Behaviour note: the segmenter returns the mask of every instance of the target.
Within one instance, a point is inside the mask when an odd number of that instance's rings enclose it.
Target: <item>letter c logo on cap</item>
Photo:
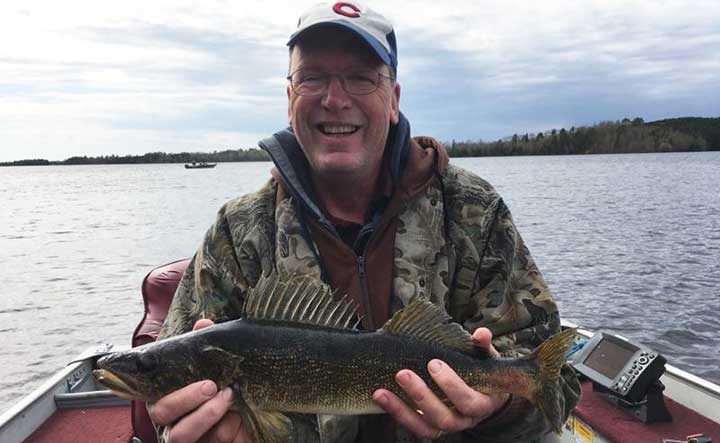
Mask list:
[[[338,14],[351,18],[356,18],[360,17],[360,9],[352,3],[344,2],[336,2],[333,7],[333,11]],[[349,8],[351,11],[346,10]]]

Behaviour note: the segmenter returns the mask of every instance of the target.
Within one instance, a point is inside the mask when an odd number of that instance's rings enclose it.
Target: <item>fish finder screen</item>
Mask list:
[[[584,364],[602,374],[610,379],[614,379],[632,357],[635,353],[636,349],[628,349],[608,340],[602,340],[587,358]]]

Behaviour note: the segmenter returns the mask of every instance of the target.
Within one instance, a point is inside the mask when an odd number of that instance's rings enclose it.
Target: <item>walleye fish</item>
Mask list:
[[[94,373],[98,381],[122,397],[154,402],[163,396],[196,381],[211,378],[220,389],[231,385],[236,392],[237,408],[253,441],[270,442],[288,440],[290,422],[283,413],[303,413],[348,415],[384,413],[372,399],[373,392],[380,388],[388,389],[407,401],[411,401],[395,381],[395,374],[403,368],[416,372],[440,398],[446,398],[427,371],[427,363],[434,358],[444,361],[472,388],[483,393],[508,393],[526,398],[538,407],[556,432],[561,431],[563,412],[558,400],[561,393],[558,376],[575,331],[567,330],[548,339],[531,354],[517,359],[493,358],[472,343],[472,336],[436,305],[417,297],[374,332],[357,330],[356,307],[346,299],[336,300],[330,287],[314,279],[296,276],[281,282],[275,275],[264,276],[247,294],[241,318],[102,357]]]

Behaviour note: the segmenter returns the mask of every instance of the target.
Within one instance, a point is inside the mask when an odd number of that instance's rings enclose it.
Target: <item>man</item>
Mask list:
[[[447,152],[438,142],[426,137],[411,139],[409,124],[399,110],[400,86],[396,81],[397,57],[394,30],[384,17],[358,4],[343,2],[314,6],[303,15],[290,41],[290,60],[287,92],[289,128],[260,143],[276,163],[272,180],[260,190],[227,203],[193,259],[179,287],[160,336],[165,337],[237,317],[245,291],[254,285],[262,273],[312,275],[356,300],[364,319],[361,327],[372,330],[381,327],[386,319],[415,296],[424,297],[445,308],[453,319],[472,332],[478,346],[510,355],[526,352],[560,329],[558,313],[547,287],[523,243],[501,198],[484,180],[448,164]],[[389,415],[354,417],[292,415],[294,441],[415,441],[435,439],[446,441],[528,441],[550,429],[540,413],[524,399],[500,395],[487,396],[470,389],[447,364],[435,359],[427,367],[452,404],[442,403],[416,374],[404,369],[397,374],[397,382],[415,402],[409,406],[388,390],[377,390],[372,397]],[[150,407],[151,418],[160,427],[161,440],[179,442],[244,442],[249,440],[238,415],[229,411],[235,394],[228,388],[219,393],[211,381],[202,381],[170,394]],[[580,388],[570,369],[563,370],[563,405],[566,417],[577,400]]]

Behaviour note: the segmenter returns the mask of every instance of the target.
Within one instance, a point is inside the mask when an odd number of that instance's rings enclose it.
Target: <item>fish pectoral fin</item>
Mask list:
[[[258,427],[257,440],[250,440],[259,442],[276,443],[287,442],[291,440],[292,430],[292,421],[285,415],[278,411],[255,411],[255,416],[258,423]]]
[[[202,348],[202,353],[203,357],[209,360],[226,366],[237,367],[243,362],[244,358],[243,356],[235,354],[217,346],[208,345]]]
[[[292,434],[292,422],[287,416],[278,411],[253,410],[236,390],[236,400],[233,410],[237,411],[241,417],[243,426],[251,442],[261,443],[281,443],[290,441]]]

